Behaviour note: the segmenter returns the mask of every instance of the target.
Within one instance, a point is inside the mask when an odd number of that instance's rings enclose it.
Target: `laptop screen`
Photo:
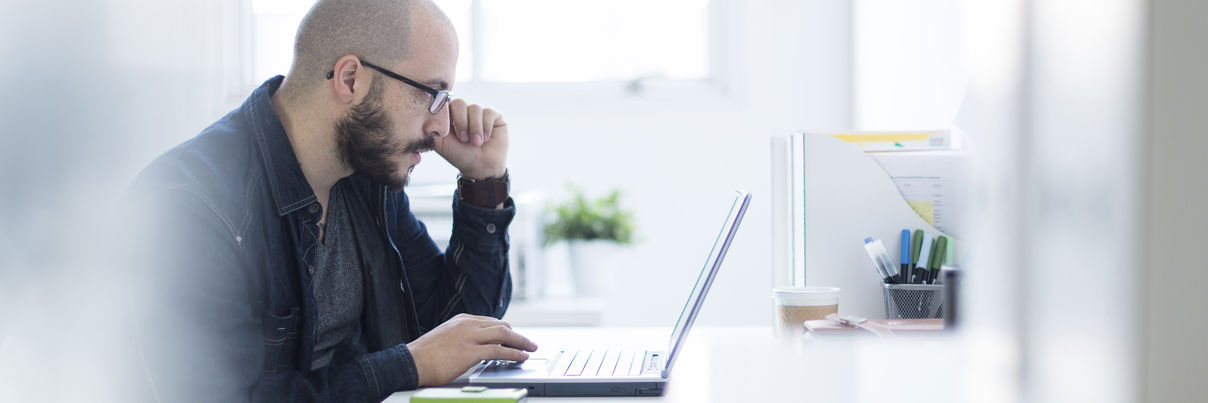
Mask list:
[[[738,191],[719,234],[697,279],[690,295],[678,319],[670,339],[669,354],[663,372],[664,378],[673,365],[677,350],[681,346],[702,306],[706,295],[718,271],[749,204],[751,198],[750,194],[744,191]]]

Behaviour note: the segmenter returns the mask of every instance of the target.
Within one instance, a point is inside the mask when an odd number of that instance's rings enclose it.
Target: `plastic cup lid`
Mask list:
[[[840,287],[777,287],[772,290],[774,298],[784,305],[796,305],[800,306],[827,305],[837,304],[841,293]]]

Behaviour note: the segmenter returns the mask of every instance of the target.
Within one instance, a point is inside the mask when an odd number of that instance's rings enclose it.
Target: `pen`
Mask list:
[[[907,229],[903,229],[901,233],[900,256],[900,268],[898,282],[900,284],[908,284],[911,260],[911,231]]]
[[[864,246],[868,254],[873,261],[874,267],[885,283],[892,284],[896,284],[897,268],[893,266],[892,261],[885,248],[880,240],[875,240],[871,237],[866,237]]]
[[[924,233],[920,248],[919,249],[920,253],[912,274],[912,283],[917,284],[922,284],[926,278],[926,276],[933,246],[933,239],[931,234]]]
[[[956,242],[955,238],[947,237],[945,247],[944,259],[941,265],[941,271],[939,277],[933,280],[935,284],[943,284],[946,277],[943,266],[952,266],[955,262],[955,258]]]
[[[913,283],[912,274],[913,270],[911,269],[918,261],[921,249],[923,238],[923,230],[915,230],[913,236],[911,244],[911,255],[910,266],[906,269],[907,274],[904,275],[905,279],[904,284],[908,284]]]
[[[949,237],[947,242],[946,247],[945,259],[943,264],[948,265],[953,265],[955,262],[955,239]]]
[[[933,246],[933,250],[931,254],[931,260],[929,265],[926,284],[933,284],[939,275],[939,270],[944,258],[945,248],[947,240],[946,236],[940,236]]]

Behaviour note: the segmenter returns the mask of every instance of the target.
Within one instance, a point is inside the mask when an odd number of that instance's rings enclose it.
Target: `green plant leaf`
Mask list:
[[[621,194],[618,190],[614,190],[604,197],[590,200],[578,189],[572,186],[567,186],[571,197],[565,202],[548,208],[554,218],[545,225],[545,246],[564,240],[609,240],[622,244],[632,243],[632,236],[635,229],[633,214],[620,207]]]

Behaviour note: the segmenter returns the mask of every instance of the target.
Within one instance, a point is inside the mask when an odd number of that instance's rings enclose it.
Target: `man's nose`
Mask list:
[[[429,115],[424,127],[425,135],[437,138],[442,138],[450,133],[451,121],[449,117],[448,106],[446,106],[435,114],[429,114]]]

